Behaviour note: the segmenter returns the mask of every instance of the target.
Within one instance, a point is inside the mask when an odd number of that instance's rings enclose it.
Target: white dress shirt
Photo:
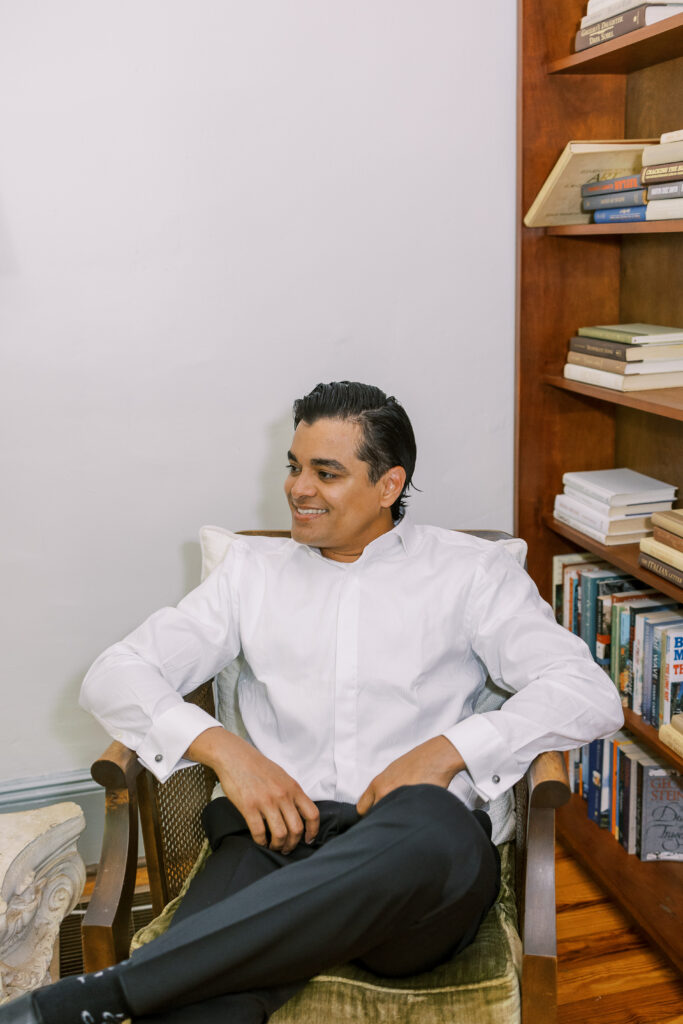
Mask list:
[[[136,750],[142,762],[162,781],[184,764],[183,753],[200,733],[218,722],[181,698],[241,655],[238,691],[241,714],[253,744],[296,779],[311,799],[357,800],[371,780],[393,760],[429,738],[443,734],[456,746],[468,768],[452,780],[450,789],[470,807],[482,806],[516,783],[537,754],[548,749],[570,749],[620,728],[624,717],[617,691],[580,639],[558,625],[531,579],[502,545],[437,527],[414,526],[404,521],[366,547],[358,561],[343,563],[324,558],[317,549],[286,539],[238,537],[221,564],[175,608],[162,609],[96,660],[83,683],[81,702],[115,738]],[[498,711],[472,713],[487,674],[512,695]]]

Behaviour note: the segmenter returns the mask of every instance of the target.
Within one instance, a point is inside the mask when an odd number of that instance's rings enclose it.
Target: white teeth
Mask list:
[[[315,509],[309,509],[297,508],[296,513],[309,516],[323,515],[325,510]]]

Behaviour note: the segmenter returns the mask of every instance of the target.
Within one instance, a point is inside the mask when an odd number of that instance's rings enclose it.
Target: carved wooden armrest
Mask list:
[[[82,926],[84,964],[86,971],[100,970],[128,957],[130,916],[137,868],[138,834],[137,778],[142,769],[135,753],[120,743],[113,742],[91,768],[92,778],[105,788],[105,816],[102,852],[94,889]]]
[[[524,882],[522,1009],[523,1024],[548,1024],[556,1020],[557,965],[555,885],[555,810],[569,800],[570,792],[564,758],[558,751],[538,755],[528,770],[527,781],[529,794],[526,830],[526,868]]]

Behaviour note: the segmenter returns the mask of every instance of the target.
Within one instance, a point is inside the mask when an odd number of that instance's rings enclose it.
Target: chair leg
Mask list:
[[[522,1024],[555,1024],[557,1017],[557,957],[530,955],[525,955],[523,959],[522,976]]]

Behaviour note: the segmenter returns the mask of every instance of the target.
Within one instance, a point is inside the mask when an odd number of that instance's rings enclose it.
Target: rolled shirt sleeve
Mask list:
[[[540,596],[531,578],[503,548],[496,546],[484,554],[473,581],[466,617],[472,647],[495,683],[513,694],[500,709],[470,716],[444,732],[464,759],[469,775],[478,793],[486,800],[492,800],[519,780],[537,754],[551,749],[568,750],[612,733],[623,725],[623,713],[618,692],[603,670],[594,662],[586,644],[555,621],[551,608]]]
[[[224,560],[204,582],[184,598],[176,608],[164,608],[150,616],[142,625],[97,658],[85,677],[80,694],[80,705],[92,714],[110,735],[136,751],[142,762],[161,782],[175,770],[188,763],[182,756],[195,738],[206,729],[220,724],[214,717],[196,706],[185,702],[183,697],[235,659],[239,653],[239,609],[235,587],[242,569],[243,549],[233,544]]]

